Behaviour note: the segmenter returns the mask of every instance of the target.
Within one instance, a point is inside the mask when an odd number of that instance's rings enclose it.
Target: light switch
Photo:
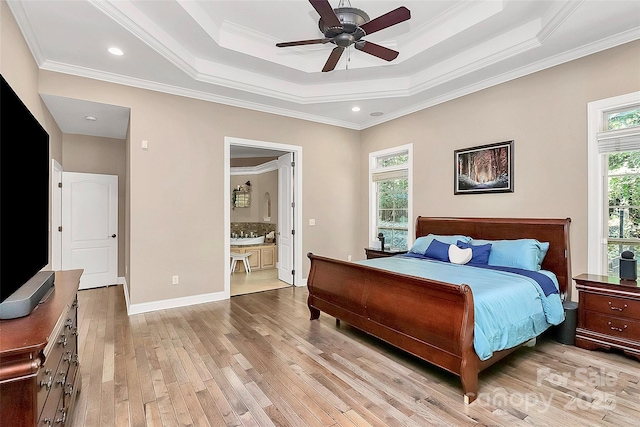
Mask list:
[[[315,224],[315,219],[309,219],[309,224],[310,226],[314,226]]]
[[[144,150],[148,150],[148,141],[146,140],[142,140],[141,147]]]

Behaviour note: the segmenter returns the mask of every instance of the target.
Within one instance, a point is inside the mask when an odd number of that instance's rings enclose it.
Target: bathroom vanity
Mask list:
[[[265,243],[265,244],[253,246],[241,246],[231,245],[231,251],[234,252],[243,253],[250,252],[251,254],[248,259],[252,271],[275,268],[277,259],[277,246],[273,243]],[[244,268],[242,264],[237,264],[235,270],[236,273],[244,273]]]

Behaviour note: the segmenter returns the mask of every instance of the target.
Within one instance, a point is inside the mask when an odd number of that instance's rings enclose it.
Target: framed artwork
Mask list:
[[[454,194],[500,193],[513,192],[513,156],[514,140],[468,148],[454,151],[455,163],[454,186]]]

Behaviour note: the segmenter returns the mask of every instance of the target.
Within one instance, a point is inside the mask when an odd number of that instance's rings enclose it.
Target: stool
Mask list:
[[[248,259],[251,255],[251,252],[244,253],[230,252],[230,256],[232,257],[231,267],[231,271],[232,275],[234,273],[237,261],[241,260],[243,262],[245,270],[245,273],[251,273],[250,265],[249,264]]]

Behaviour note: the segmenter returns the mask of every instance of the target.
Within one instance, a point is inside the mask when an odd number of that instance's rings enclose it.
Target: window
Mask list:
[[[384,236],[385,247],[406,250],[412,241],[413,231],[411,200],[411,188],[412,144],[386,150],[370,153],[369,159],[370,171],[370,238],[372,242],[377,240],[380,233]]]
[[[605,131],[601,133],[599,139],[601,147],[600,151],[606,150],[608,143],[607,138],[603,138],[603,135],[622,129],[630,129],[626,136],[631,146],[625,147],[620,147],[621,144],[610,148],[614,151],[607,153],[607,188],[608,214],[607,259],[607,275],[619,276],[619,262],[620,254],[624,251],[634,252],[636,260],[640,258],[640,150],[620,151],[629,148],[634,148],[633,134],[636,130],[640,134],[640,129],[631,129],[640,126],[640,105],[629,109],[605,113]]]
[[[640,92],[608,99],[589,104],[589,260],[589,271],[598,274],[617,276],[619,272],[619,260],[621,252],[629,250],[634,253],[636,259],[640,259]]]

